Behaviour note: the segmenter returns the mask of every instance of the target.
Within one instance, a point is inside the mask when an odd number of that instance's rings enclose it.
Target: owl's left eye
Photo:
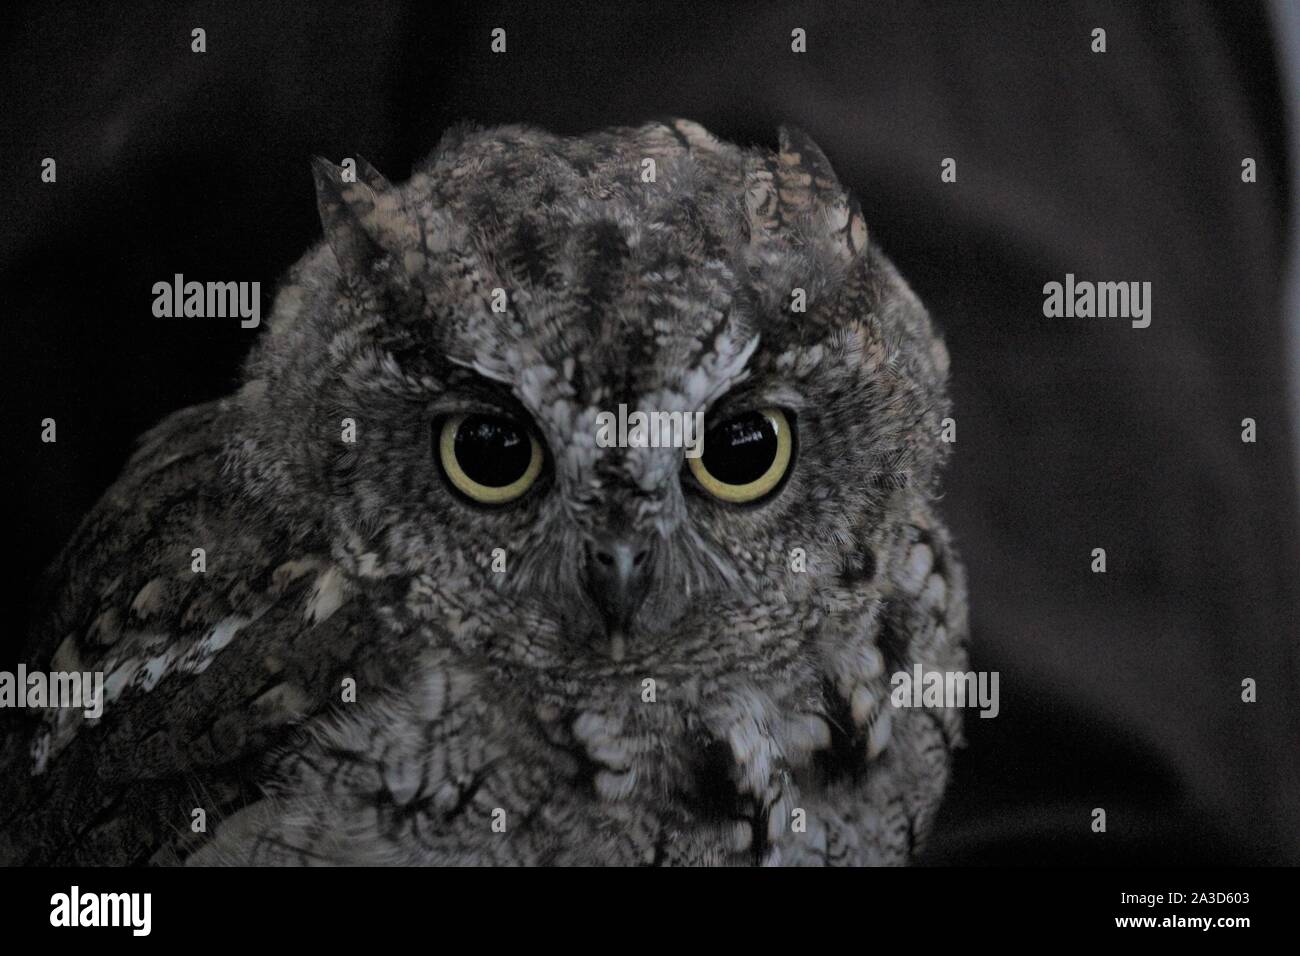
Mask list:
[[[475,502],[488,505],[502,505],[517,499],[533,486],[541,472],[544,458],[541,445],[530,429],[508,418],[493,415],[473,414],[448,417],[442,424],[438,441],[438,455],[443,472],[454,488]]]
[[[697,482],[715,498],[734,504],[748,504],[766,497],[779,487],[789,468],[793,454],[793,434],[789,417],[779,409],[768,408],[739,415],[709,429],[704,436],[702,457],[688,459],[689,467]]]

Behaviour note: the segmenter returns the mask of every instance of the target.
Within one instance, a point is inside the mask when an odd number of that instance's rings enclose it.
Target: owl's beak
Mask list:
[[[600,612],[614,649],[621,652],[623,640],[635,615],[645,600],[652,577],[654,539],[611,536],[588,542],[585,555],[584,586]]]

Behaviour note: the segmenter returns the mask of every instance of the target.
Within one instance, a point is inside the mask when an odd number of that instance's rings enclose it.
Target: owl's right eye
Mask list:
[[[516,500],[535,484],[541,472],[544,458],[540,442],[526,426],[503,416],[473,414],[452,416],[442,423],[437,443],[439,461],[444,474],[455,489],[478,504],[502,505]]]

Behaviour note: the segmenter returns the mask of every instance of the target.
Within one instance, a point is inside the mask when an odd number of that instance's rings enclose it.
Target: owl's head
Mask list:
[[[543,671],[575,693],[618,674],[699,680],[737,671],[760,681],[794,667],[837,601],[875,574],[869,551],[916,496],[930,493],[941,457],[947,356],[919,302],[868,237],[864,218],[819,149],[797,130],[783,129],[777,153],[725,144],[694,123],[678,121],[566,138],[523,127],[454,131],[404,185],[393,186],[367,165],[315,163],[319,204],[327,241],[295,268],[250,365],[236,459],[247,493],[269,506],[291,534],[320,540],[358,587],[386,584],[411,613],[446,630],[455,646],[518,673]]]

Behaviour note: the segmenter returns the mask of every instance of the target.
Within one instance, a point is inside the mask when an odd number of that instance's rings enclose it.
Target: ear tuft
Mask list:
[[[765,187],[762,171],[751,177],[747,197],[750,201],[751,218],[760,220],[769,234],[773,227],[790,226],[799,221],[810,224],[837,257],[849,262],[865,250],[868,236],[865,220],[858,203],[839,182],[827,157],[807,133],[795,126],[781,126],[779,130],[779,150],[775,162],[765,171],[771,179]]]
[[[342,168],[317,155],[312,162],[319,212],[325,236],[344,272],[353,275],[364,274],[378,258],[391,254],[411,275],[417,273],[423,260],[421,233],[417,222],[406,209],[399,194],[377,170],[363,159],[357,157],[358,182],[344,181]]]
[[[377,192],[385,192],[391,190],[392,186],[385,176],[364,158],[358,155],[354,158],[360,180]]]
[[[795,126],[780,126],[779,131],[779,162],[795,176],[810,176],[810,182],[818,188],[827,191],[839,190],[840,186],[829,161],[823,152],[806,132]]]

